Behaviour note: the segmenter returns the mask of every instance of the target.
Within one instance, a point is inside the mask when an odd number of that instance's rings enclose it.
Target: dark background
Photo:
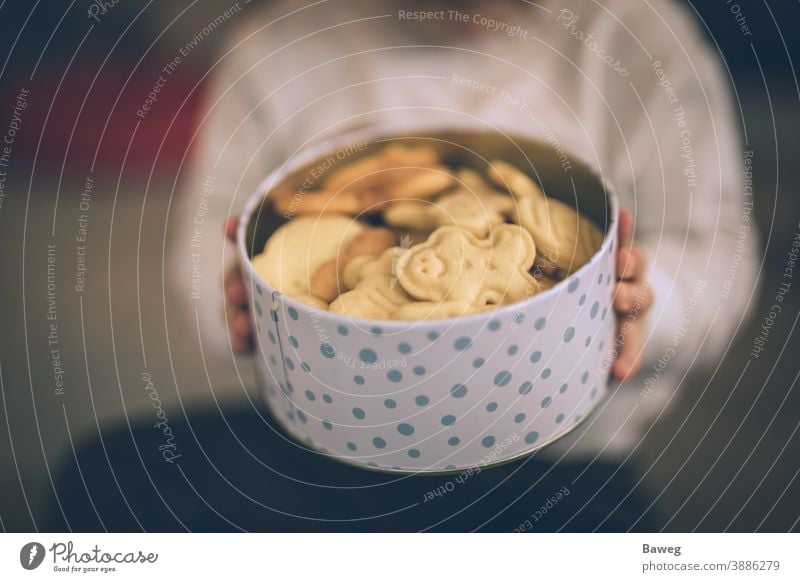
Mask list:
[[[86,15],[90,2],[4,2],[0,8],[0,130],[6,130],[19,89],[29,88],[29,104],[13,148],[0,215],[0,392],[0,530],[27,531],[44,528],[56,470],[73,452],[73,444],[133,418],[150,405],[138,384],[139,330],[154,346],[150,364],[166,409],[178,420],[193,406],[207,406],[212,396],[222,403],[245,398],[230,361],[221,363],[207,378],[194,359],[191,341],[181,338],[166,349],[161,270],[142,271],[136,287],[136,257],[162,255],[166,209],[177,190],[178,167],[187,152],[203,101],[204,77],[216,49],[236,19],[220,28],[193,51],[162,93],[159,104],[138,127],[135,112],[166,61],[204,25],[229,6],[230,2],[150,2],[123,0],[95,23]],[[800,90],[793,60],[799,59],[797,27],[800,23],[800,2],[740,2],[754,36],[743,36],[724,0],[689,5],[729,70],[740,109],[747,149],[754,150],[755,211],[761,230],[763,257],[761,295],[749,322],[716,370],[696,371],[681,386],[679,403],[654,427],[632,461],[667,530],[785,530],[798,527],[800,512],[800,458],[797,319],[800,302],[800,280],[795,282],[769,336],[767,350],[742,373],[742,368],[786,266],[786,251],[798,230],[800,203],[796,186],[800,177]],[[96,179],[90,229],[90,286],[80,302],[67,288],[59,297],[59,324],[67,381],[64,397],[53,397],[47,349],[45,244],[52,241],[68,249],[73,240],[78,196],[89,173]],[[67,265],[58,266],[59,279],[72,278]]]

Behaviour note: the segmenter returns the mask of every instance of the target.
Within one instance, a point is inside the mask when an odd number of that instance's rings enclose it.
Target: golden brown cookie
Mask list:
[[[600,247],[604,236],[599,228],[590,220],[565,203],[547,197],[529,177],[517,168],[503,161],[495,160],[490,164],[489,175],[497,184],[510,190],[516,198],[516,206],[514,210],[514,221],[525,228],[533,237],[541,257],[546,261],[557,266],[559,270],[567,274],[574,272],[586,263]]]
[[[398,258],[405,250],[399,247],[394,247],[384,251],[379,258],[364,262],[359,268],[359,280],[354,289],[340,295],[330,306],[330,312],[348,316],[375,319],[392,319],[396,311],[403,305],[412,300],[397,281],[394,274],[394,266]]]
[[[453,224],[467,230],[479,238],[484,238],[491,232],[492,228],[503,223],[506,217],[512,213],[514,205],[513,199],[509,195],[487,192],[479,193],[462,189],[450,194],[446,194],[440,197],[431,208],[431,212],[439,225]]]
[[[376,153],[359,159],[345,165],[331,173],[324,181],[325,188],[336,191],[348,187],[357,182],[362,181],[360,188],[368,185],[381,184],[393,180],[390,170],[401,168],[413,168],[432,167],[440,164],[439,154],[431,147],[426,145],[418,145],[412,146],[399,143],[392,143]],[[373,182],[363,182],[366,178],[376,176]]]
[[[460,187],[451,193],[446,193],[430,203],[420,200],[397,201],[390,204],[383,213],[387,223],[395,227],[424,233],[431,232],[438,227],[451,224],[467,229],[479,238],[484,238],[494,226],[501,224],[513,211],[514,201],[511,197],[489,187],[478,174],[470,170],[460,170],[459,175]]]
[[[321,190],[302,193],[281,192],[272,194],[271,198],[274,210],[276,213],[290,218],[295,215],[346,214],[356,216],[363,213],[376,212],[380,210],[380,205],[384,198],[382,194],[366,190],[346,189],[348,190]]]
[[[366,228],[356,235],[350,242],[342,256],[333,258],[321,264],[314,272],[311,277],[310,290],[312,294],[328,302],[333,301],[339,294],[345,290],[342,273],[350,261],[359,256],[367,255],[375,257],[380,255],[385,250],[397,244],[397,236],[390,230],[383,228]]]
[[[347,248],[354,237],[365,229],[362,225],[349,216],[339,215],[325,215],[321,216],[298,216],[276,230],[268,240],[262,253],[253,258],[253,267],[269,284],[282,293],[294,297],[311,294],[310,285],[311,274],[323,263],[336,256],[343,248]]]
[[[433,232],[427,241],[406,250],[397,262],[397,277],[406,292],[417,300],[445,304],[440,309],[444,311],[460,310],[465,302],[470,304],[474,310],[516,302],[539,291],[540,285],[528,272],[532,265],[535,255],[535,244],[527,231],[515,225],[501,225],[495,228],[491,238],[479,239],[466,230],[455,226],[444,226]]]

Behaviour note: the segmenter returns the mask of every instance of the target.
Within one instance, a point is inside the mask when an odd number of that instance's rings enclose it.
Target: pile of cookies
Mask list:
[[[466,315],[514,303],[549,288],[586,263],[599,248],[604,235],[593,222],[565,203],[547,197],[525,173],[504,161],[491,161],[484,176],[472,168],[447,166],[431,146],[394,143],[378,152],[332,171],[315,191],[278,190],[268,195],[274,212],[292,218],[271,235],[262,252],[252,259],[256,271],[277,290],[311,306],[347,316],[375,319],[415,320]]]

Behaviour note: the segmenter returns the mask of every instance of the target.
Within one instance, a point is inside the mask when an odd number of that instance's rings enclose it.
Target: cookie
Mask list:
[[[437,217],[430,213],[431,203],[418,200],[401,200],[389,204],[384,211],[384,220],[391,226],[407,231],[427,233],[431,232],[437,228],[439,224]]]
[[[565,203],[547,197],[528,176],[510,164],[496,160],[490,164],[489,175],[497,184],[510,190],[517,200],[513,215],[514,221],[526,229],[532,236],[536,244],[540,256],[566,274],[570,274],[585,264],[599,248],[603,239],[603,235],[599,228],[590,220]]]
[[[342,255],[328,260],[320,265],[311,276],[310,291],[315,296],[329,302],[334,300],[343,290],[344,284],[342,273],[350,261],[356,257],[365,255],[374,257],[378,256],[385,250],[397,244],[397,236],[390,230],[383,228],[366,228],[356,235],[351,241]]]
[[[466,229],[481,239],[485,237],[493,227],[502,223],[512,213],[514,201],[509,195],[499,193],[484,182],[478,174],[471,170],[460,170],[458,176],[461,186],[454,192],[444,194],[432,203],[419,200],[398,201],[389,205],[384,212],[384,218],[387,223],[395,227],[420,232],[431,232],[440,226],[452,224]]]
[[[353,290],[341,294],[330,306],[330,312],[353,317],[376,319],[392,319],[398,309],[412,300],[395,278],[394,271],[394,266],[400,255],[404,253],[404,249],[397,247],[393,247],[384,251],[379,258],[366,261],[360,265],[358,276],[359,279]]]
[[[260,276],[279,292],[296,298],[302,295],[311,295],[310,277],[320,265],[335,257],[343,248],[347,248],[354,237],[365,229],[362,225],[349,216],[339,215],[326,215],[317,217],[299,216],[277,229],[268,240],[262,253],[253,258],[253,266]]]
[[[412,168],[431,167],[440,164],[440,158],[438,154],[432,147],[425,145],[412,146],[399,143],[392,143],[376,153],[359,159],[345,165],[331,173],[323,182],[326,189],[337,191],[347,187],[369,176],[385,174],[376,180],[379,184],[387,180],[391,180],[391,174],[387,170],[402,168]],[[361,188],[366,184],[362,183]]]
[[[357,216],[363,213],[376,212],[380,210],[380,204],[384,199],[384,195],[374,192],[349,189],[350,190],[324,190],[301,193],[281,192],[272,194],[271,198],[274,211],[279,214],[291,219],[295,215],[344,214]]]
[[[433,232],[427,241],[406,250],[397,262],[397,277],[405,291],[416,300],[445,304],[441,309],[446,311],[461,309],[466,301],[474,310],[516,302],[540,291],[540,285],[528,272],[532,265],[535,255],[535,245],[530,235],[526,230],[515,225],[501,225],[495,228],[491,238],[479,239],[467,230],[454,226],[444,226]]]
[[[506,195],[489,192],[478,193],[464,189],[441,196],[431,208],[430,212],[434,215],[439,225],[453,224],[467,230],[479,238],[484,238],[490,233],[493,227],[503,223],[506,217],[511,215],[514,207],[514,202],[512,198]]]

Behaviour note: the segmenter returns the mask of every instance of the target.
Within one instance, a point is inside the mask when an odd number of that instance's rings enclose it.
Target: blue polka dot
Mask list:
[[[261,295],[263,294],[263,290],[260,285],[256,284],[255,287],[258,294]]]
[[[453,436],[448,439],[448,444],[451,446],[456,446],[460,444],[460,439],[457,437]]]
[[[530,359],[531,363],[535,363],[539,361],[541,359],[542,355],[540,351],[535,351],[531,354]]]
[[[302,362],[301,364],[301,368],[306,372],[310,372],[311,370],[311,369],[310,365],[306,362]]]
[[[332,424],[327,420],[324,420],[322,423],[323,427],[327,430],[332,430],[333,428]]]
[[[533,384],[529,381],[525,381],[520,387],[518,392],[522,395],[527,395],[531,391]]]
[[[384,406],[388,409],[392,409],[396,408],[397,404],[395,400],[391,399],[387,399],[385,400],[384,401]]]
[[[292,422],[294,422],[295,418],[295,416],[293,412],[290,411],[286,413],[287,418]]]
[[[555,421],[558,425],[559,424],[564,420],[564,414],[558,414],[555,419]]]
[[[415,403],[419,406],[425,406],[429,403],[429,399],[427,396],[423,395],[417,395],[415,399]]]
[[[597,283],[598,285],[602,283],[603,275],[602,273],[598,275]]]
[[[290,335],[289,337],[289,341],[292,346],[292,347],[297,348],[299,347],[299,342],[296,338],[296,337]]]
[[[365,381],[364,377],[360,375],[355,375],[353,379],[356,384],[359,385],[364,385]]]
[[[344,336],[348,336],[349,330],[346,326],[342,325],[337,326],[337,331],[340,335]]]
[[[414,427],[407,423],[401,423],[397,426],[397,430],[401,435],[408,436],[412,436],[415,431]]]
[[[456,469],[455,465],[449,464],[445,466],[446,471],[447,470],[452,470]]]
[[[455,349],[459,351],[463,351],[471,347],[472,343],[471,339],[467,337],[462,337],[457,339],[454,343]]]
[[[586,295],[584,294],[583,293],[579,299],[579,302],[578,302],[580,306],[584,305],[584,304],[586,300]]]
[[[297,321],[299,317],[297,310],[293,307],[289,307],[287,311],[289,315],[292,320]]]
[[[346,445],[348,449],[352,451],[356,451],[357,450],[357,446],[356,444],[352,442],[348,442]]]
[[[352,412],[353,416],[357,419],[362,420],[365,418],[366,414],[364,410],[358,407],[353,407]]]
[[[546,397],[542,400],[541,405],[542,408],[546,408],[549,407],[552,401],[552,398],[548,396],[549,397]]]
[[[270,361],[273,366],[277,365],[277,362],[274,356],[272,355],[269,356]]]
[[[307,418],[303,411],[299,410],[297,412],[297,416],[300,421],[304,423],[307,423]]]
[[[605,345],[605,344],[604,340],[601,340],[598,346],[598,350],[601,351],[602,351]]]
[[[386,442],[383,438],[379,437],[375,437],[372,441],[374,446],[379,449],[382,449],[386,447]]]
[[[487,436],[482,439],[481,443],[483,447],[487,448],[491,448],[495,443],[496,439],[492,436]]]
[[[607,307],[603,309],[601,316],[601,320],[605,320],[608,310],[608,308]]]
[[[402,379],[402,373],[397,370],[390,370],[387,374],[387,378],[392,382],[400,382]]]
[[[486,409],[489,412],[494,412],[498,407],[497,403],[495,402],[491,402],[487,404]]]
[[[541,331],[546,325],[546,318],[542,317],[539,317],[534,324],[534,328],[538,331]]]
[[[502,371],[497,374],[494,378],[494,384],[499,387],[503,387],[509,383],[512,377],[511,372],[507,371]]]
[[[485,362],[484,358],[477,358],[473,361],[472,365],[476,368],[479,368],[483,366]]]
[[[438,339],[440,335],[437,331],[432,331],[427,334],[427,338],[432,341],[434,341]]]
[[[590,312],[590,318],[594,319],[597,316],[599,309],[600,306],[598,301],[595,301],[592,306]]]
[[[586,339],[584,343],[585,343],[585,347],[587,347],[587,349],[590,345],[592,340],[592,336],[590,334]]]
[[[532,444],[537,441],[539,437],[539,433],[535,431],[532,431],[525,436],[525,442],[528,444]]]
[[[590,399],[594,399],[596,396],[598,391],[596,387],[593,387],[590,393]]]
[[[563,337],[565,343],[569,343],[574,337],[575,333],[575,328],[571,326],[565,330]]]
[[[329,359],[335,358],[335,348],[330,342],[325,342],[320,345],[320,350],[323,356]]]
[[[263,312],[261,306],[258,302],[255,302],[255,308],[258,316],[261,317],[263,316]]]
[[[372,335],[377,336],[379,336],[383,334],[383,332],[382,328],[375,326],[376,327],[372,327],[371,330]]]
[[[606,281],[606,285],[609,286],[611,285],[612,279],[611,275],[607,275]]]
[[[518,351],[518,347],[517,345],[513,345],[509,347],[507,351],[508,355],[511,356],[515,355]]]
[[[442,425],[447,426],[449,426],[453,425],[456,421],[456,417],[453,415],[446,415],[442,417],[441,421]]]
[[[267,335],[271,343],[275,344],[276,343],[276,339],[272,331],[268,331]]]
[[[310,401],[315,401],[316,399],[316,395],[310,390],[306,390],[305,393],[306,398]]]
[[[525,314],[522,312],[516,312],[513,317],[513,321],[518,324],[523,322],[525,319]]]
[[[285,358],[285,363],[287,367],[290,371],[295,369],[295,365],[292,359],[288,357]]]
[[[559,390],[560,393],[564,393],[566,392],[568,388],[568,384],[567,383],[563,383]]]
[[[580,282],[579,278],[574,278],[568,285],[568,292],[570,293],[574,293],[577,289],[579,286]]]
[[[420,376],[425,374],[426,373],[426,369],[422,366],[415,366],[413,369],[413,373],[416,375]]]
[[[294,388],[292,384],[289,382],[287,382],[287,389],[290,393],[294,392]]]
[[[400,353],[407,354],[411,352],[413,347],[409,344],[404,342],[398,345],[398,350]]]
[[[518,413],[514,418],[514,422],[517,423],[521,423],[525,420],[526,416],[524,413]]]
[[[460,384],[455,384],[450,390],[451,395],[455,398],[462,398],[467,394],[468,390],[467,386]]]
[[[409,457],[414,458],[419,458],[421,455],[420,451],[416,449],[410,449],[408,452]]]
[[[333,401],[332,397],[328,394],[324,394],[323,397],[322,396],[324,402],[329,404],[333,402]]]
[[[368,364],[374,364],[377,360],[377,356],[376,352],[368,348],[364,348],[359,352],[359,356],[362,361]]]
[[[581,379],[581,383],[586,383],[589,377],[589,373],[590,372],[586,371],[582,374]]]
[[[551,369],[549,368],[544,368],[546,369],[542,370],[541,375],[542,378],[545,379],[549,378],[551,374]]]
[[[501,326],[501,322],[497,320],[493,320],[488,324],[488,329],[491,331],[495,331],[499,330]]]

